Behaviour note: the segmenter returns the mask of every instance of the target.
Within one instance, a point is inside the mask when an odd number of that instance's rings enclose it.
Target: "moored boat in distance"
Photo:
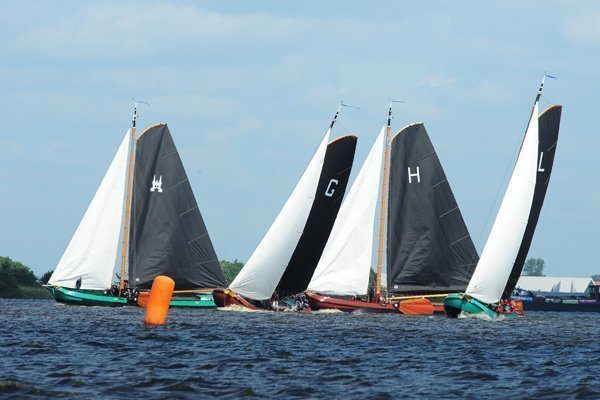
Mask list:
[[[486,315],[493,317],[500,315],[512,317],[523,312],[520,305],[511,303],[510,296],[520,274],[529,249],[545,196],[552,168],[557,142],[562,107],[557,105],[551,106],[538,116],[538,104],[543,88],[545,78],[551,76],[545,75],[536,96],[530,118],[513,172],[495,221],[475,271],[465,292],[448,296],[443,304],[449,317],[456,317],[461,314]]]

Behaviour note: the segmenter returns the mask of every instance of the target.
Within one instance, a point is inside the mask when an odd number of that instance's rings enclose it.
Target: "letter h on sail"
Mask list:
[[[413,183],[412,182],[412,178],[415,177],[417,178],[417,183],[420,183],[420,170],[418,165],[416,168],[416,173],[412,173],[410,167],[408,167],[408,172],[409,184]]]

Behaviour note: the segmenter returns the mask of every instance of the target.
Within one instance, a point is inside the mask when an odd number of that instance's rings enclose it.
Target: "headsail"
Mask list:
[[[280,296],[287,296],[302,292],[306,290],[329,237],[343,200],[351,170],[357,141],[357,137],[353,135],[347,135],[334,140],[328,145],[314,201],[301,237],[296,248],[280,281],[277,289]]]
[[[129,255],[129,282],[131,287],[148,288],[157,275],[166,275],[174,279],[176,290],[224,287],[225,279],[216,254],[194,196],[186,173],[167,125],[159,124],[146,129],[137,139],[134,173]]]
[[[478,259],[477,253],[437,154],[422,123],[414,123],[400,130],[391,140],[391,151],[387,232],[388,292],[434,292],[465,291]]]
[[[477,266],[465,293],[486,304],[494,304],[500,300],[518,255],[525,233],[532,207],[536,182],[536,177],[538,166],[538,102],[537,97],[514,170],[495,221]]]
[[[128,151],[130,144],[130,132],[128,131],[125,135],[119,148],[87,210],[48,283],[54,285],[75,288],[77,280],[81,278],[81,289],[105,289],[110,288],[119,245],[119,238],[122,224],[127,168]]]
[[[366,293],[368,285],[369,273],[372,264],[374,228],[382,166],[383,150],[386,127],[384,127],[378,136],[354,182],[338,214],[329,239],[307,289],[318,293],[332,295],[361,295]]]
[[[539,136],[536,183],[532,206],[524,236],[507,284],[505,288],[503,297],[509,297],[514,289],[521,274],[532,240],[535,229],[538,221],[552,171],[558,137],[562,107],[558,105],[554,105],[542,112],[538,119],[539,127]]]
[[[295,188],[273,223],[245,265],[230,285],[230,289],[241,295],[251,299],[260,300],[269,299],[281,278],[297,246],[307,221],[316,193],[332,128],[333,123],[326,132],[319,146]]]

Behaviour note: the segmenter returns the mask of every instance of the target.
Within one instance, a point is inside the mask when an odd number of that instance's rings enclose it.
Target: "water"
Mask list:
[[[168,326],[147,327],[142,324],[144,310],[132,307],[112,308],[66,306],[44,300],[0,300],[0,398],[164,398],[177,399],[223,397],[228,398],[423,398],[600,398],[600,314],[529,313],[526,317],[508,320],[450,319],[438,317],[328,313],[299,314],[181,309],[170,310]]]

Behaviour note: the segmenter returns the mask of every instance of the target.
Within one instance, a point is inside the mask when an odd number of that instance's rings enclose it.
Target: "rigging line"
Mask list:
[[[525,124],[525,129],[518,135],[521,140],[517,140],[517,144],[510,159],[499,186],[496,195],[484,224],[478,236],[477,242],[481,245],[481,241],[483,234],[487,228],[492,213],[496,206],[501,190],[504,186],[509,172],[512,165],[513,169],[522,145],[533,111],[532,107],[532,112]],[[538,102],[541,97],[546,77],[553,79],[557,79],[557,77],[550,75],[545,71],[535,99],[533,107],[535,107],[535,103]],[[475,255],[473,255],[471,261],[473,260]]]

